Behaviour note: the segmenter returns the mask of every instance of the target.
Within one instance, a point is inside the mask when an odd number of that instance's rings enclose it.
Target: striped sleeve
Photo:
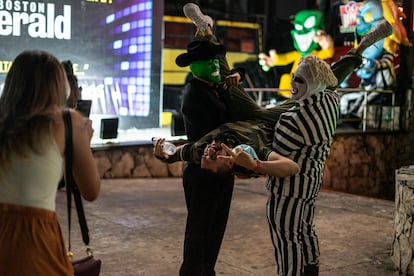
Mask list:
[[[304,146],[304,141],[302,133],[300,132],[300,128],[297,122],[297,113],[293,112],[286,112],[280,116],[278,123],[276,124],[273,142],[272,147],[280,153],[285,156],[289,155],[292,151],[296,151]]]

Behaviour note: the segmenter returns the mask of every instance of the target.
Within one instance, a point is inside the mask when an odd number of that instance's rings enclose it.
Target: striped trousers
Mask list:
[[[271,191],[267,204],[266,213],[269,225],[272,240],[275,251],[275,257],[278,268],[278,276],[293,275],[304,275],[304,266],[311,265],[318,265],[319,261],[319,250],[318,239],[314,229],[313,222],[315,206],[315,198],[309,199],[288,197],[279,195]]]

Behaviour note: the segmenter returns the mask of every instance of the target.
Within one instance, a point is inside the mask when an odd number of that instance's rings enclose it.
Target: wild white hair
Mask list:
[[[327,62],[314,55],[307,55],[303,57],[299,61],[298,65],[299,67],[302,63],[306,63],[308,66],[309,73],[311,74],[311,80],[317,81],[321,83],[323,86],[332,87],[337,86],[338,82],[338,81]]]

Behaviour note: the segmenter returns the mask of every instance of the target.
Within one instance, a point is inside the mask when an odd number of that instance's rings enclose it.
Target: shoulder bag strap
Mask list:
[[[83,241],[87,247],[89,244],[89,232],[83,207],[81,196],[78,188],[73,178],[72,169],[73,154],[72,125],[71,118],[69,110],[63,110],[63,117],[65,125],[65,177],[67,200],[68,228],[68,248],[71,252],[71,217],[72,195],[74,196],[77,213],[82,235]]]

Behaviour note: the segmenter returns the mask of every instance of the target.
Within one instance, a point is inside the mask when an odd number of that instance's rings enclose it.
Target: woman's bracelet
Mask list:
[[[256,163],[256,169],[255,167],[254,172],[260,173],[261,165],[260,159],[259,161],[257,158]]]

